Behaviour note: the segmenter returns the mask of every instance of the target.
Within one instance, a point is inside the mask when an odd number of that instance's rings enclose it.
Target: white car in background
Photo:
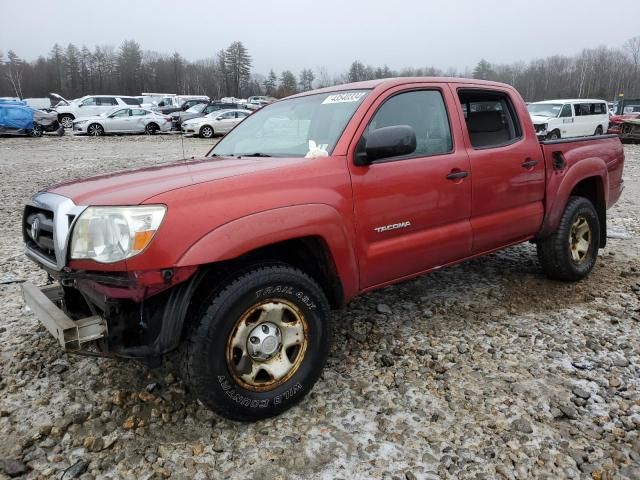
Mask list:
[[[552,100],[532,103],[528,104],[528,109],[538,137],[542,139],[552,140],[564,138],[580,137],[594,135],[601,135],[607,131],[609,123],[609,114],[607,102],[603,100],[581,99],[571,100]]]
[[[105,134],[118,133],[141,133],[154,134],[160,132],[168,132],[171,128],[171,118],[172,117],[139,107],[127,108],[118,107],[108,112],[103,114],[80,119],[73,122],[73,132],[77,134],[87,134],[93,136],[100,136]]]
[[[245,109],[228,109],[215,111],[208,114],[203,117],[195,118],[181,122],[181,131],[186,134],[194,134],[204,138],[211,138],[216,135],[223,135],[227,133],[234,127],[242,121],[253,112]]]
[[[75,120],[99,115],[111,111],[115,107],[140,106],[140,102],[138,98],[132,96],[112,95],[98,95],[86,96],[73,100],[69,101],[57,94],[51,92],[50,96],[59,101],[54,109],[57,113],[59,122],[66,128],[71,128]]]

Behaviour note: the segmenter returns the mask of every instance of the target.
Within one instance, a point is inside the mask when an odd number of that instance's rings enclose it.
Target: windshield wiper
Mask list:
[[[271,155],[258,152],[257,153],[249,154],[244,154],[238,155],[239,158],[244,157],[271,157]]]

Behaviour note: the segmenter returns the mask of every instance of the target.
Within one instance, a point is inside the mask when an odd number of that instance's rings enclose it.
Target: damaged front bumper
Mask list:
[[[73,321],[59,306],[64,298],[63,288],[58,285],[48,286],[41,289],[26,281],[22,286],[22,292],[26,304],[34,313],[38,319],[60,344],[63,350],[70,352],[80,352],[85,344],[107,337],[108,329],[106,320],[98,315],[90,316]]]

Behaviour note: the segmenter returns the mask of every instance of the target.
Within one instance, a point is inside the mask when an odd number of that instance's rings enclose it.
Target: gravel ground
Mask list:
[[[64,355],[31,313],[26,311],[16,282],[27,279],[43,285],[45,276],[23,257],[19,225],[23,202],[40,187],[66,179],[181,158],[182,146],[179,136],[151,137],[0,139],[1,202],[0,207],[0,405],[0,478],[24,475],[29,478],[235,478],[239,479],[482,478],[640,478],[640,254],[640,146],[627,146],[626,189],[622,200],[610,212],[610,240],[590,278],[576,285],[547,281],[540,271],[532,244],[523,245],[359,298],[334,316],[336,327],[335,343],[326,370],[313,391],[300,405],[277,418],[253,424],[236,424],[213,415],[188,396],[179,380],[162,370],[153,371],[135,363]],[[203,154],[211,142],[186,138],[183,145],[187,156]]]

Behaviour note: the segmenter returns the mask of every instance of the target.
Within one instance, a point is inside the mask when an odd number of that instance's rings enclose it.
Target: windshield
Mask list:
[[[546,117],[557,117],[562,109],[563,104],[529,104],[528,109],[531,115],[534,115]]]
[[[249,116],[217,144],[208,155],[229,156],[240,156],[262,154],[259,156],[290,157],[305,156],[309,151],[311,141],[315,142],[318,148],[330,154],[348,122],[368,93],[367,89],[350,91],[316,94],[280,101],[263,108]]]
[[[207,104],[205,103],[201,103],[193,106],[186,110],[186,112],[191,113],[200,113],[203,111]]]

